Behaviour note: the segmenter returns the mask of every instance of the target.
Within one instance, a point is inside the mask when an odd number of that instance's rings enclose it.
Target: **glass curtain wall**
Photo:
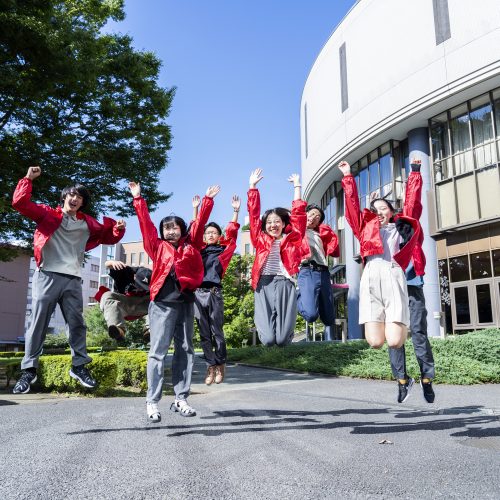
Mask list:
[[[442,229],[500,216],[500,172],[498,163],[500,147],[500,88],[466,102],[432,118],[429,123],[433,170],[433,176],[437,208],[438,229]]]

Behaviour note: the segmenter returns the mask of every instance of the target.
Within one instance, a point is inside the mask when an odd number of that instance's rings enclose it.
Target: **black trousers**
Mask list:
[[[201,344],[207,364],[211,366],[225,364],[226,360],[226,343],[223,330],[224,312],[224,304],[223,300],[222,289],[218,288],[206,289],[200,288],[195,291],[195,316],[200,332]]]
[[[430,343],[428,339],[427,330],[427,312],[425,304],[425,299],[422,287],[409,285],[408,290],[409,301],[411,338],[413,343],[415,353],[420,369],[421,376],[424,378],[434,378],[435,373],[434,364],[434,360]],[[393,376],[397,379],[407,379],[406,358],[405,348],[404,345],[399,349],[389,348],[389,355]]]

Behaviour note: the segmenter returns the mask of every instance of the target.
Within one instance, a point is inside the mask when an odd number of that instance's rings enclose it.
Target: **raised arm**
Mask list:
[[[195,195],[192,199],[192,208],[193,206],[192,219],[193,221],[196,220],[196,219],[198,215],[199,206],[201,202],[200,196],[199,195]]]
[[[48,206],[35,203],[31,201],[32,185],[33,180],[40,176],[42,171],[39,166],[30,166],[26,175],[26,176],[19,181],[13,195],[12,205],[15,210],[38,223],[44,218],[46,214],[52,210]]]
[[[220,254],[219,258],[224,274],[235,251],[238,232],[240,226],[237,221],[239,211],[241,202],[238,196],[233,195],[231,204],[233,208],[233,217],[225,229],[225,237],[219,241],[225,246],[224,251]]]
[[[151,219],[146,202],[141,196],[140,183],[129,182],[129,186],[133,199],[133,205],[137,214],[143,239],[144,248],[147,254],[153,259],[155,255],[160,241],[157,230]]]
[[[247,205],[249,216],[250,230],[250,234],[252,245],[256,247],[261,231],[261,226],[260,213],[261,209],[260,202],[260,194],[256,186],[262,179],[262,169],[257,169],[251,172],[249,180],[249,187]]]
[[[294,196],[293,200],[297,200],[301,199],[301,187],[300,178],[299,174],[292,174],[288,179],[289,182],[293,183],[294,189]]]
[[[233,210],[233,216],[230,222],[237,223],[238,219],[239,209],[240,211],[241,202],[240,198],[236,195],[233,195],[231,203]]]
[[[421,167],[421,160],[416,159],[412,159],[411,164],[411,171],[407,182],[403,212],[404,215],[414,218],[418,220],[421,216],[422,212],[422,202],[421,204],[422,186],[423,183],[420,171]]]
[[[343,175],[342,184],[344,190],[345,200],[345,216],[356,238],[360,239],[361,231],[361,213],[357,188],[354,177],[352,176],[349,162],[341,161],[338,166]]]
[[[220,190],[220,185],[209,186],[201,203],[201,207],[196,218],[191,225],[190,232],[191,242],[195,248],[200,249],[203,247],[203,237],[205,225],[207,224],[214,204],[213,198],[217,195]]]

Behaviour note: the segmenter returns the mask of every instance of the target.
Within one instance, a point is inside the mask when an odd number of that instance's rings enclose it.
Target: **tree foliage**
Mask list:
[[[223,280],[224,310],[224,330],[226,341],[229,347],[241,347],[242,340],[251,340],[252,335],[251,330],[254,326],[254,295],[250,283],[250,272],[253,262],[253,256],[243,256],[235,254],[228,267]]]
[[[19,178],[24,176],[29,165],[41,165],[44,174],[34,183],[34,197],[36,201],[53,205],[57,204],[61,189],[67,185],[78,182],[90,187],[93,199],[88,211],[95,216],[105,212],[112,212],[124,216],[133,213],[126,185],[131,175],[142,184],[144,194],[152,208],[169,197],[158,190],[159,174],[166,164],[171,138],[170,129],[166,122],[175,90],[161,88],[157,83],[161,63],[153,53],[134,50],[130,36],[102,32],[108,20],[121,21],[124,17],[123,0],[0,0],[0,179],[3,194],[0,198],[0,239],[14,238],[30,242],[33,226],[11,209],[11,197]]]

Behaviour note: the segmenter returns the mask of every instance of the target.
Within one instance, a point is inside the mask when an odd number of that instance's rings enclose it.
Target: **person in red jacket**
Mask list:
[[[345,208],[346,218],[354,234],[360,243],[360,252],[365,265],[360,285],[359,323],[365,325],[365,338],[372,347],[381,348],[386,340],[389,347],[400,348],[406,340],[409,320],[408,295],[404,271],[413,257],[415,268],[420,268],[422,255],[417,251],[423,240],[420,224],[415,218],[404,215],[395,215],[395,211],[391,203],[384,199],[376,199],[371,201],[371,210],[365,209],[361,211],[356,184],[348,163],[342,160],[338,166],[344,176],[342,182],[345,195]]]
[[[287,209],[279,207],[267,210],[261,218],[260,195],[256,186],[263,178],[261,169],[256,169],[250,174],[248,197],[248,210],[250,218],[250,230],[251,242],[255,249],[255,258],[251,275],[251,283],[254,290],[255,315],[254,320],[260,341],[266,346],[278,345],[282,346],[290,343],[293,336],[297,313],[297,302],[295,285],[291,277],[298,272],[302,256],[301,245],[305,234],[306,224],[305,201],[301,200],[300,177],[295,173],[287,179],[294,184],[294,197],[291,214]]]
[[[222,291],[222,280],[236,247],[237,234],[240,226],[237,221],[241,202],[238,196],[234,195],[232,198],[233,216],[226,229],[224,238],[221,229],[217,223],[211,222],[205,226],[204,237],[205,244],[201,251],[204,268],[203,282],[195,292],[195,316],[200,332],[201,345],[207,365],[206,384],[210,386],[213,382],[220,384],[224,380],[226,357],[226,345],[223,328],[224,318],[224,301]],[[193,218],[197,219],[197,212],[200,201],[199,196],[194,196],[193,201]]]
[[[153,261],[153,270],[150,285],[150,295],[151,301],[148,309],[150,332],[150,350],[148,355],[147,372],[148,389],[147,394],[147,417],[150,422],[161,422],[161,416],[158,405],[161,398],[164,378],[164,363],[172,338],[174,339],[174,354],[172,364],[172,379],[175,395],[175,399],[170,408],[182,416],[189,417],[196,415],[196,411],[186,402],[189,394],[194,357],[193,338],[194,314],[194,292],[202,283],[204,272],[200,251],[203,245],[203,236],[204,228],[213,207],[213,198],[219,191],[219,186],[211,186],[202,201],[199,216],[191,225],[189,231],[182,217],[168,216],[161,220],[158,232],[150,217],[146,202],[141,196],[140,184],[130,181],[129,187],[133,197],[133,204],[139,221],[145,251]]]
[[[315,204],[311,204],[306,207],[307,219],[306,234],[302,241],[301,251],[303,255],[298,278],[298,292],[297,296],[298,312],[307,322],[312,323],[320,317],[325,326],[325,340],[331,340],[331,328],[334,324],[335,317],[332,287],[328,265],[328,256],[339,257],[338,237],[328,224],[323,224],[325,215],[321,207]]]
[[[59,304],[68,327],[70,345],[72,353],[72,365],[69,374],[87,388],[95,388],[96,382],[85,365],[92,361],[86,351],[86,328],[83,318],[83,303],[81,283],[81,269],[85,252],[94,248],[101,244],[111,245],[117,243],[123,237],[125,230],[125,222],[104,217],[102,224],[80,211],[88,205],[90,198],[88,190],[82,184],[65,188],[61,195],[61,205],[55,209],[43,204],[37,204],[31,201],[32,182],[42,174],[40,166],[33,166],[28,169],[27,175],[19,181],[13,196],[12,206],[20,213],[36,222],[36,229],[34,235],[34,253],[37,269],[33,277],[33,287],[32,322],[26,334],[25,345],[25,354],[21,363],[22,373],[13,390],[14,393],[27,393],[37,378],[37,369],[51,315]]]

